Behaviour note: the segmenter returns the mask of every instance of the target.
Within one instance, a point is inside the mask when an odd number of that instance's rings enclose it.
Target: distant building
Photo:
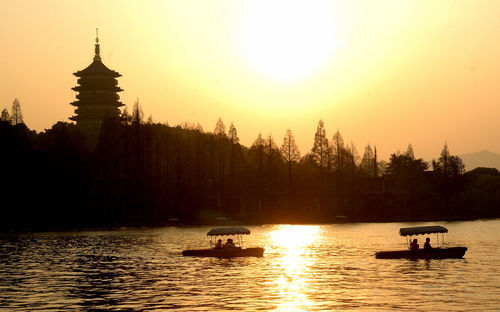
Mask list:
[[[76,121],[77,125],[95,129],[100,129],[104,119],[112,117],[117,117],[121,114],[119,107],[125,105],[120,102],[118,92],[124,91],[118,85],[117,78],[122,75],[106,67],[102,62],[100,54],[100,46],[97,31],[96,34],[95,55],[92,63],[86,68],[73,74],[80,79],[76,80],[79,85],[71,89],[79,93],[76,96],[77,100],[70,104],[77,107],[75,111],[76,116],[69,117],[70,119]]]

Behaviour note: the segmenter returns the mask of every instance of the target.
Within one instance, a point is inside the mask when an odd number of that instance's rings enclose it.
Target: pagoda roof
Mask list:
[[[94,58],[94,60],[89,66],[84,69],[80,71],[75,72],[73,75],[80,77],[90,75],[94,75],[96,74],[109,76],[114,77],[119,77],[122,75],[117,72],[113,70],[110,69],[104,65],[100,59]]]
[[[102,89],[109,90],[116,92],[120,92],[124,90],[123,89],[115,85],[110,85],[112,86],[101,86],[98,88]],[[74,87],[73,86],[72,90],[77,91],[89,90],[93,90],[97,88],[93,86],[91,87],[79,85]]]

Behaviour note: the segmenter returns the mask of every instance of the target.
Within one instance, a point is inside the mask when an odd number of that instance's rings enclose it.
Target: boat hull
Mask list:
[[[264,248],[246,248],[244,249],[216,249],[218,250],[210,249],[186,250],[182,252],[183,256],[208,257],[226,258],[241,257],[262,257],[264,252]]]
[[[456,258],[463,258],[464,255],[467,249],[466,247],[452,247],[450,248],[437,248],[429,250],[407,251],[409,250],[399,251],[385,251],[377,252],[374,256],[378,259],[400,259],[404,258],[409,259],[433,259]]]

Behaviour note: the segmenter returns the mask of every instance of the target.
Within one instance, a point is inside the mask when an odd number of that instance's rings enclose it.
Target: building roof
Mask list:
[[[94,75],[98,74],[101,75],[105,75],[113,77],[119,77],[122,75],[117,72],[108,68],[104,65],[100,59],[94,59],[94,60],[89,66],[84,69],[80,71],[75,72],[73,75],[80,77],[88,75]]]

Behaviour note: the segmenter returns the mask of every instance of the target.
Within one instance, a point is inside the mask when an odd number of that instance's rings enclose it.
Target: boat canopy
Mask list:
[[[427,234],[438,233],[447,233],[448,231],[445,227],[439,226],[419,226],[421,227],[400,228],[400,236],[417,235]]]
[[[207,234],[207,236],[218,236],[231,235],[242,234],[249,235],[251,231],[243,227],[225,227],[223,228],[214,228],[210,230]]]

